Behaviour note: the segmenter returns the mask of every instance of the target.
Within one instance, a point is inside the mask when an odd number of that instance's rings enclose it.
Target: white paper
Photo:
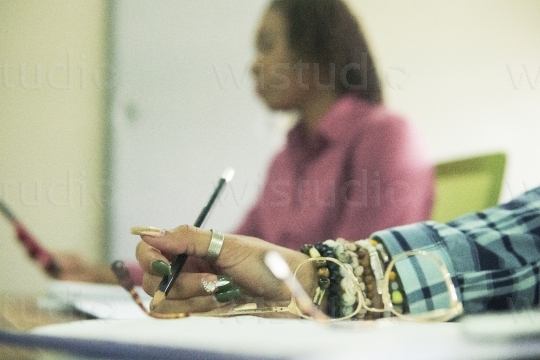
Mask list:
[[[265,319],[252,316],[240,316],[235,318],[191,317],[183,319],[163,320],[150,318],[121,320],[90,320],[42,327],[32,330],[34,334],[65,338],[103,340],[142,345],[150,345],[178,349],[179,355],[190,350],[200,350],[217,352],[221,354],[263,358],[263,357],[301,359],[355,358],[376,359],[447,359],[466,360],[532,358],[540,358],[540,340],[538,336],[526,337],[519,341],[502,341],[498,338],[484,337],[480,339],[471,335],[467,323],[425,323],[401,322],[394,319],[378,320],[374,322],[344,322],[331,325],[322,324],[307,320],[279,319]],[[478,321],[482,321],[481,317],[473,317]]]
[[[32,332],[39,334],[100,340],[109,340],[192,349],[196,349],[249,356],[288,357],[297,357],[325,352],[349,344],[354,344],[362,340],[362,336],[372,332],[376,329],[383,330],[385,326],[381,325],[375,326],[371,325],[355,328],[343,326],[327,326],[306,320],[284,319],[267,319],[251,316],[241,316],[232,318],[200,317],[191,317],[183,319],[163,320],[153,318],[124,320],[90,320],[67,324],[54,325],[38,328]]]
[[[272,357],[302,359],[350,358],[393,359],[413,358],[417,360],[426,359],[506,359],[540,356],[540,312],[507,313],[467,316],[457,323],[420,323],[400,321],[394,318],[371,321],[358,321],[323,324],[314,321],[295,319],[268,319],[251,316],[242,316],[227,318],[194,316],[182,319],[157,319],[149,317],[140,310],[126,291],[119,286],[63,282],[54,282],[49,295],[99,318],[34,328],[31,333],[62,338],[102,340],[141,345],[154,345],[181,350],[200,350],[217,352],[221,354],[254,357]],[[150,299],[148,295],[141,293],[148,305]]]
[[[100,319],[127,319],[144,318],[148,316],[137,306],[128,292],[119,285],[113,285],[63,281],[53,281],[49,288],[48,299],[56,301],[60,304],[66,306],[70,306],[84,313]],[[136,290],[140,297],[147,308],[152,298],[141,289],[137,287]]]

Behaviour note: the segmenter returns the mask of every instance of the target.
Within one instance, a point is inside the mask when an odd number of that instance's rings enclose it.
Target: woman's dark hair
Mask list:
[[[335,79],[335,88],[339,94],[350,93],[369,101],[377,103],[382,102],[382,95],[379,78],[365,38],[358,22],[345,3],[340,0],[273,0],[269,6],[269,10],[276,10],[283,14],[288,26],[289,45],[295,54],[303,61],[307,61],[325,67],[319,70],[330,75],[329,79]]]

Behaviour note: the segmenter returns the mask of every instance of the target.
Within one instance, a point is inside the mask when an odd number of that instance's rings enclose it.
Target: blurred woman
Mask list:
[[[282,246],[298,249],[305,243],[340,237],[351,239],[362,239],[379,229],[426,220],[430,217],[433,200],[433,169],[425,154],[418,137],[402,117],[391,112],[382,104],[381,84],[366,40],[355,17],[343,2],[338,0],[273,0],[263,15],[256,36],[256,56],[252,69],[258,95],[271,110],[294,111],[298,114],[296,124],[288,134],[286,146],[273,160],[267,174],[264,187],[257,202],[234,233],[258,237]]]

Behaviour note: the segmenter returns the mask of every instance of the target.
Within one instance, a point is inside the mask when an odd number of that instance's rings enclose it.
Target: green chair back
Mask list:
[[[506,163],[506,154],[501,152],[444,162],[437,164],[435,169],[436,179],[436,197],[431,219],[441,222],[446,222],[466,213],[479,211],[498,204],[501,191]]]

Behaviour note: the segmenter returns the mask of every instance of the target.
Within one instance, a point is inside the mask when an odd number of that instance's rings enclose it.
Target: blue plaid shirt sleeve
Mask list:
[[[372,237],[384,243],[390,255],[394,256],[407,250],[424,250],[432,252],[442,260],[448,268],[460,299],[463,303],[465,313],[476,313],[497,310],[528,309],[539,304],[540,290],[540,187],[525,193],[507,203],[476,213],[468,214],[446,224],[430,221],[392,228],[374,233]],[[443,307],[441,284],[430,283],[429,271],[419,262],[411,260],[401,261],[397,269],[403,285],[411,313],[416,313]]]

